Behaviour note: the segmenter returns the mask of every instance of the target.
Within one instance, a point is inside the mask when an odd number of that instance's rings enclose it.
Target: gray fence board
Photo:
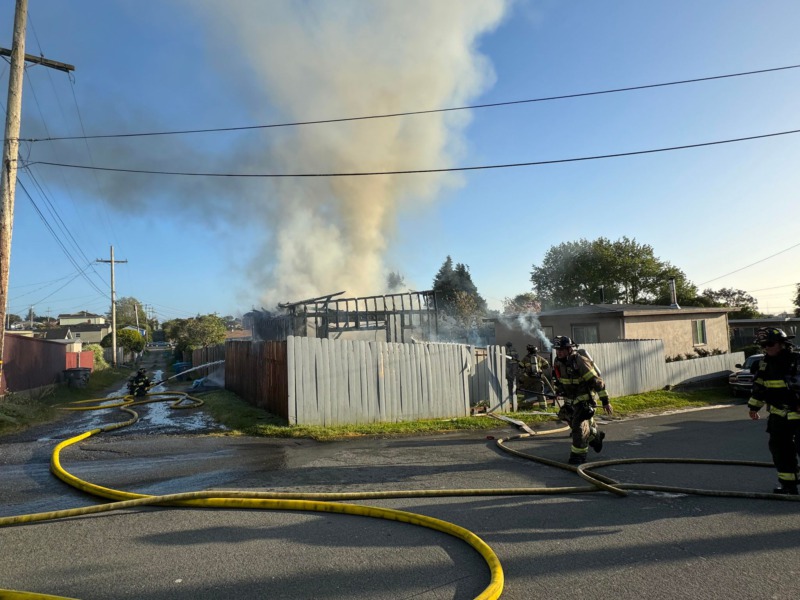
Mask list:
[[[404,344],[371,341],[335,340],[289,336],[287,342],[288,417],[290,423],[329,425],[465,416],[476,402],[485,400],[491,410],[506,412],[512,410],[513,403],[507,396],[505,377],[506,363],[504,346],[490,346],[485,349],[457,344],[424,343]],[[632,340],[623,342],[584,345],[601,371],[611,397],[634,394],[710,377],[723,376],[745,359],[742,353],[709,357],[665,364],[662,340]]]

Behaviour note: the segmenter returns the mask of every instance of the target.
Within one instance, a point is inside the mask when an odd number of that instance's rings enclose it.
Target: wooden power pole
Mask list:
[[[27,15],[27,0],[16,0],[12,46],[11,50],[0,48],[0,54],[11,57],[10,65],[7,106],[2,157],[2,164],[0,170],[0,325],[0,355],[0,395],[5,395],[6,383],[3,368],[6,314],[7,310],[9,272],[13,224],[15,191],[18,163],[19,134],[21,123],[23,79],[25,63],[28,59],[42,65],[64,71],[75,70],[72,65],[25,55],[25,38]]]
[[[110,263],[111,271],[111,305],[112,327],[112,364],[115,368],[117,365],[117,346],[116,337],[117,327],[116,325],[115,284],[114,263],[127,263],[127,260],[114,260],[114,249],[112,245],[110,248],[110,260],[99,259],[95,262]]]

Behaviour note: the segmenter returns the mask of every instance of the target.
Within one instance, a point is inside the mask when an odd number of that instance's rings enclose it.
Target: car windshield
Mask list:
[[[762,355],[753,355],[749,357],[748,357],[745,362],[743,366],[744,369],[748,369],[752,368],[754,364],[758,362],[762,357]]]

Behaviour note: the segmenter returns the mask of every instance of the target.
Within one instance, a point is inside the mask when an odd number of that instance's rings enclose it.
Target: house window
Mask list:
[[[597,343],[599,340],[599,334],[598,327],[595,323],[591,325],[572,325],[572,335],[573,341],[580,344],[585,343]]]
[[[75,338],[80,338],[81,336],[81,334],[80,333],[76,333],[74,334]]]
[[[707,343],[706,330],[705,320],[691,320],[693,340],[693,345],[704,345]]]
[[[543,326],[542,329],[544,335],[548,340],[552,340],[554,337],[554,331],[552,326]]]

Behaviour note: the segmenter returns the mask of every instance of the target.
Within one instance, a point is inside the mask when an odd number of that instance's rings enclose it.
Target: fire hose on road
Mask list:
[[[286,493],[242,491],[198,491],[157,496],[133,493],[104,487],[80,479],[63,468],[60,457],[62,450],[92,436],[134,424],[140,418],[132,407],[146,403],[172,400],[172,408],[193,408],[202,405],[202,400],[181,392],[160,392],[141,399],[125,396],[77,402],[63,408],[70,410],[89,410],[117,408],[131,415],[129,420],[88,431],[61,442],[52,450],[50,471],[62,481],[86,493],[111,500],[109,503],[80,508],[0,518],[0,526],[10,526],[145,506],[165,506],[172,507],[311,511],[354,515],[398,521],[432,529],[460,539],[473,548],[484,560],[489,570],[489,583],[476,598],[483,600],[500,598],[503,590],[504,576],[499,559],[491,548],[477,535],[455,524],[411,512],[379,507],[350,504],[341,501],[396,498],[477,496],[550,495],[604,491],[623,497],[633,490],[640,490],[714,496],[791,501],[800,501],[800,497],[761,493],[741,492],[622,483],[597,473],[597,469],[613,465],[643,463],[675,463],[717,465],[731,465],[774,468],[772,463],[701,459],[651,458],[615,459],[574,466],[516,450],[509,445],[512,441],[565,432],[566,427],[535,432],[522,422],[498,415],[502,420],[526,429],[526,433],[496,440],[497,446],[507,453],[545,465],[574,472],[589,484],[584,486],[474,489],[408,490],[348,493]],[[38,599],[63,597],[0,589],[0,599]]]

